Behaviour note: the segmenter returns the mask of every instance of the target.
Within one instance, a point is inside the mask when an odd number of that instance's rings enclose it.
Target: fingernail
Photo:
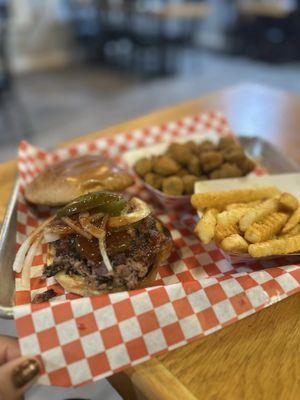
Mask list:
[[[24,361],[15,368],[12,373],[12,381],[14,385],[16,388],[20,388],[24,386],[37,376],[40,372],[40,366],[38,362],[34,359],[29,359]]]

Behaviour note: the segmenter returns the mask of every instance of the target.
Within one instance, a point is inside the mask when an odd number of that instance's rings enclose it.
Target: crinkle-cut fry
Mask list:
[[[269,187],[263,187],[248,189],[240,189],[225,191],[215,192],[197,193],[192,196],[191,201],[193,206],[198,209],[207,208],[215,208],[224,207],[228,204],[232,203],[243,202],[247,203],[252,201],[269,198],[275,196],[281,192],[275,187],[271,186]]]
[[[236,224],[234,224],[226,226],[217,223],[216,227],[215,228],[215,234],[214,238],[217,243],[220,243],[227,237],[234,234],[238,234],[239,232],[238,225]]]
[[[236,203],[228,204],[225,209],[228,211],[232,210],[233,209],[248,207],[247,208],[253,207],[261,203],[262,200],[257,200],[247,203]]]
[[[248,228],[249,226],[265,217],[270,214],[278,210],[279,204],[279,200],[275,198],[271,198],[252,208],[248,210],[248,212],[244,214],[241,218],[239,222],[239,226],[241,230],[241,231],[245,232]]]
[[[248,249],[248,245],[247,241],[240,235],[238,234],[234,234],[227,237],[221,242],[221,246],[223,250],[230,252],[243,253],[247,253]]]
[[[203,243],[206,244],[210,242],[214,237],[216,222],[217,224],[216,216],[218,212],[218,210],[214,209],[208,209],[204,214],[203,216],[196,226],[195,231],[198,236]]]
[[[289,193],[283,192],[285,193],[282,193],[279,199],[279,203],[283,210],[294,211],[298,208],[299,203],[297,198],[291,194]]]
[[[300,235],[294,235],[296,236],[275,239],[260,243],[252,244],[249,245],[248,250],[249,254],[253,257],[263,257],[275,255],[282,255],[295,253],[300,252]]]
[[[282,228],[285,224],[287,220],[288,216],[284,213],[280,212],[274,212],[261,220],[252,224],[246,231],[244,236],[247,241],[253,243],[263,242],[268,240],[280,232]]]
[[[224,211],[218,214],[217,217],[217,222],[225,226],[231,225],[237,223],[241,218],[249,209],[248,207],[239,207],[228,211]]]
[[[286,233],[288,232],[296,226],[300,221],[300,206],[298,206],[298,207],[293,213],[288,220],[286,224],[282,230],[282,233]]]
[[[278,236],[281,238],[282,237],[287,237],[294,236],[298,234],[300,234],[300,224],[297,225],[288,232],[286,233],[284,233]]]

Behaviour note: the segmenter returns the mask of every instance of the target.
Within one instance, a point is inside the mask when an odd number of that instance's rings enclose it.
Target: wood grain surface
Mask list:
[[[300,355],[299,351],[300,339],[300,295],[295,295],[271,307],[232,325],[216,333],[175,351],[159,357],[164,366],[188,388],[198,399],[242,399],[246,400],[259,399],[299,399],[300,381]]]
[[[4,216],[7,204],[9,200],[11,193],[15,180],[17,173],[17,164],[15,160],[13,160],[5,163],[1,163],[0,166],[0,194],[1,192],[0,201],[0,226]]]
[[[295,295],[287,299],[205,338],[200,339],[184,347],[160,356],[154,361],[150,361],[122,372],[109,379],[126,400],[138,399],[161,400],[181,399],[238,400],[243,399],[290,400],[299,399],[300,387],[300,295]],[[300,98],[290,94],[256,85],[241,85],[205,96],[110,128],[74,139],[72,143],[84,140],[90,140],[102,136],[163,122],[205,110],[219,109],[226,114],[234,131],[238,133],[258,135],[275,143],[284,152],[300,162]],[[3,212],[8,200],[9,191],[12,186],[16,170],[16,163],[13,161],[0,165],[0,185],[1,189],[0,208]],[[66,141],[63,145],[71,143]]]
[[[196,19],[206,17],[211,12],[212,8],[209,4],[205,3],[196,4],[192,2],[187,2],[184,4],[167,4],[167,5],[145,11],[141,11],[141,13],[146,14],[150,16],[162,19]]]
[[[259,17],[280,18],[285,18],[291,13],[291,9],[283,4],[277,4],[270,2],[269,3],[263,2],[259,2],[255,1],[249,2],[241,1],[241,0],[237,2],[237,7],[240,13],[251,16]]]

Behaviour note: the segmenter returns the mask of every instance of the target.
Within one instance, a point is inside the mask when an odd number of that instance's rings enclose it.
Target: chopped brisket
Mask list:
[[[168,239],[165,234],[157,230],[156,221],[151,215],[140,223],[128,229],[129,240],[125,238],[126,246],[123,246],[123,242],[121,238],[120,250],[116,249],[116,243],[108,242],[107,251],[113,268],[113,272],[108,272],[98,250],[98,240],[93,238],[93,242],[88,243],[86,253],[79,249],[76,234],[65,236],[53,243],[55,250],[55,255],[52,264],[44,267],[44,276],[47,277],[53,276],[62,269],[67,275],[75,275],[83,277],[89,286],[98,289],[120,287],[125,287],[129,289],[134,289],[138,284],[150,271],[154,263],[163,243]],[[117,246],[121,236],[117,236]],[[95,248],[98,255],[95,259]],[[91,250],[94,254],[91,258]],[[108,234],[113,236],[112,231]]]
[[[45,302],[52,298],[56,296],[58,294],[52,289],[48,289],[48,290],[42,293],[36,294],[32,302],[35,303],[40,303]]]

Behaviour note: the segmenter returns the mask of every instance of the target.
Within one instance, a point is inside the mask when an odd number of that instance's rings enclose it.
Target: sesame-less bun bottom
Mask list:
[[[108,293],[119,292],[129,290],[125,287],[120,287],[114,288],[107,290],[101,290],[90,286],[84,278],[78,275],[67,275],[64,271],[60,271],[54,275],[55,280],[64,288],[67,292],[77,294],[81,296],[87,296],[98,295]],[[162,224],[161,226],[167,239],[163,245],[162,245],[160,250],[156,257],[155,261],[145,278],[141,279],[137,286],[134,289],[144,288],[150,286],[156,279],[158,269],[161,264],[167,260],[171,252],[172,246],[172,241],[170,233]],[[47,265],[51,265],[53,261],[55,254],[55,249],[51,242],[48,246],[47,261]]]
[[[114,288],[110,290],[98,290],[87,286],[86,281],[81,277],[73,275],[68,275],[63,271],[59,271],[54,277],[55,279],[67,292],[77,294],[84,297],[88,296],[104,294],[125,291],[129,290],[125,287]],[[155,281],[157,274],[157,270],[159,266],[158,264],[152,268],[150,272],[145,279],[141,280],[139,284],[134,288],[137,289],[147,287],[151,285],[151,283]]]
[[[84,297],[87,296],[98,295],[107,293],[118,292],[126,290],[125,288],[115,288],[110,291],[106,290],[99,290],[91,288],[86,285],[86,281],[82,277],[74,275],[68,275],[63,271],[59,271],[54,277],[55,279],[67,292],[77,294]]]

